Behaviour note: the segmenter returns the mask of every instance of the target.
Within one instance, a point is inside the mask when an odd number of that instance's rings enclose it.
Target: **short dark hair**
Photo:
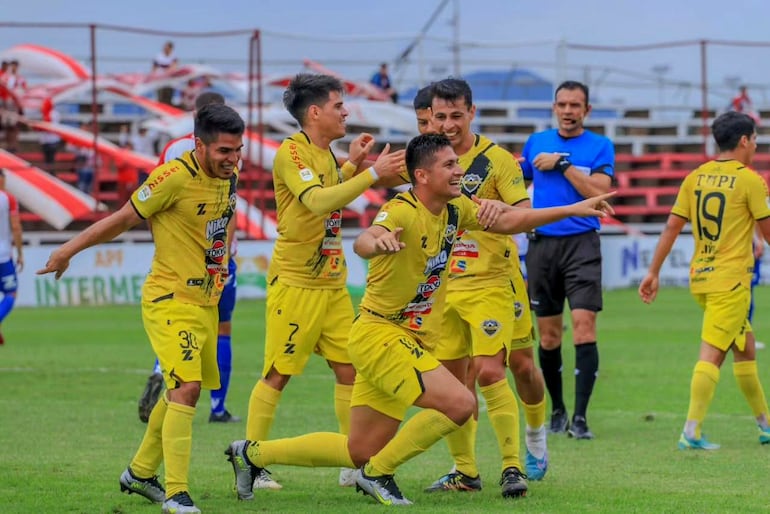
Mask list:
[[[432,87],[432,97],[441,99],[453,103],[463,98],[468,109],[473,105],[472,93],[471,89],[467,81],[451,77],[434,83]]]
[[[201,93],[196,97],[195,102],[195,110],[198,111],[206,105],[213,104],[217,104],[224,105],[225,101],[224,97],[219,93],[211,91],[206,91]]]
[[[328,100],[331,92],[335,91],[341,94],[345,91],[342,82],[335,77],[328,75],[301,73],[294,77],[283,94],[283,104],[290,114],[297,120],[300,125],[304,124],[308,108],[312,105],[324,105]]]
[[[198,110],[195,117],[194,136],[200,139],[205,144],[209,144],[215,141],[220,133],[223,133],[240,136],[244,133],[245,127],[244,122],[240,116],[235,110],[228,106],[220,104],[208,104]]]
[[[432,164],[435,159],[435,154],[444,147],[451,147],[451,143],[447,136],[440,134],[430,133],[432,134],[422,134],[415,137],[408,143],[405,157],[407,170],[412,184],[415,185],[415,170],[418,168],[423,168]]]
[[[413,101],[413,106],[415,111],[420,110],[427,109],[431,108],[432,104],[433,92],[432,88],[433,84],[428,84],[430,85],[424,87],[417,91],[417,93]]]
[[[585,99],[585,104],[588,105],[589,103],[589,87],[582,83],[577,81],[568,80],[561,83],[556,89],[554,95],[554,100],[560,90],[564,89],[569,90],[580,90],[584,93]]]
[[[733,111],[728,111],[717,117],[713,122],[711,128],[714,139],[720,151],[724,152],[736,149],[742,136],[746,136],[750,138],[756,132],[756,125],[754,120],[746,114]]]

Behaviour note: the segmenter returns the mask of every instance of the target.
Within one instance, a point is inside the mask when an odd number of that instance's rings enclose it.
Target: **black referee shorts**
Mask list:
[[[575,235],[555,237],[535,235],[530,239],[526,260],[529,293],[532,310],[540,317],[559,315],[563,312],[565,299],[569,301],[570,309],[584,309],[595,312],[602,311],[601,256],[600,238],[598,232],[592,231]]]

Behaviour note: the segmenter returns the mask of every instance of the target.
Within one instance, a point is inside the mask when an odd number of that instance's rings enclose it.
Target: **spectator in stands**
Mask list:
[[[0,290],[2,294],[0,301],[0,322],[1,324],[11,311],[15,302],[17,286],[17,273],[22,271],[24,263],[23,252],[22,229],[19,214],[19,207],[15,197],[5,191],[5,171],[0,168]],[[14,246],[16,247],[16,259],[15,264],[11,253]],[[0,332],[0,345],[4,344],[4,338]]]
[[[529,293],[533,310],[536,314],[540,341],[539,355],[541,367],[552,404],[550,427],[552,433],[566,433],[578,439],[592,439],[593,435],[587,426],[586,413],[598,372],[599,362],[596,329],[597,313],[602,310],[601,256],[598,218],[576,218],[572,217],[540,227],[531,234],[526,260]],[[563,205],[609,191],[614,173],[614,146],[608,138],[586,130],[583,125],[591,109],[588,86],[574,81],[565,81],[557,87],[553,109],[559,127],[531,135],[524,146],[521,163],[524,177],[534,185],[533,207],[538,208]],[[571,426],[563,398],[561,349],[563,330],[563,313],[565,297],[570,303],[575,351],[575,402]]]
[[[685,225],[690,222],[693,228],[694,251],[690,266],[690,290],[703,312],[699,357],[693,371],[690,388],[690,401],[685,424],[678,443],[679,449],[716,450],[721,446],[708,441],[702,431],[702,425],[720,378],[720,369],[729,350],[733,355],[733,374],[752,411],[758,427],[758,439],[761,444],[770,444],[770,428],[767,403],[759,378],[755,353],[755,338],[747,316],[750,301],[751,267],[754,257],[751,246],[757,224],[764,240],[770,242],[770,199],[766,182],[749,168],[757,148],[756,125],[745,113],[725,112],[712,123],[712,133],[720,153],[715,159],[702,165],[684,179],[654,253],[648,272],[639,285],[638,292],[643,302],[652,303],[658,294],[660,269]]]
[[[120,126],[117,143],[119,147],[123,148],[132,149],[130,138],[131,138],[130,129],[129,124],[124,124]]]
[[[23,111],[22,106],[13,102],[9,94],[5,101],[5,108],[3,117],[6,134],[6,149],[10,152],[18,152],[19,116],[23,115]],[[12,92],[15,96],[19,97],[25,93],[27,88],[27,84],[24,78],[19,72],[19,61],[14,59],[9,61],[7,70],[2,76],[3,82],[8,91]]]
[[[743,85],[739,87],[739,93],[731,100],[731,104],[730,106],[731,110],[749,115],[758,125],[759,121],[759,117],[753,106],[753,103],[748,94],[747,86]]]
[[[157,54],[153,61],[152,70],[153,75],[161,73],[166,74],[175,70],[178,64],[178,60],[174,52],[174,43],[168,40],[164,45],[161,52]],[[157,98],[159,102],[172,105],[172,101],[174,92],[174,88],[170,87],[162,87],[157,89]]]
[[[39,138],[46,168],[46,170],[50,172],[54,171],[55,159],[62,142],[61,137],[56,133],[48,131],[42,131]],[[54,124],[60,123],[60,114],[49,96],[41,105],[41,112],[43,121]]]
[[[190,79],[181,94],[181,108],[188,111],[195,111],[196,99],[204,92],[211,90],[211,82],[208,76],[203,76]]]
[[[388,67],[387,63],[381,63],[379,70],[371,78],[370,82],[381,89],[387,94],[389,95],[394,104],[398,102],[398,94],[393,85],[388,71]]]
[[[77,176],[77,188],[83,192],[90,195],[92,192],[92,188],[96,166],[95,161],[95,152],[93,147],[78,146],[72,148],[75,154],[75,169]],[[87,123],[82,123],[80,129],[86,131],[91,132],[91,126]]]

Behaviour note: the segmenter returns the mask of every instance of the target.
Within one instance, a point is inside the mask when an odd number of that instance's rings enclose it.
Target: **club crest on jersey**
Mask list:
[[[152,194],[152,189],[148,186],[143,186],[137,193],[137,197],[140,202],[144,202],[150,198]]]
[[[237,202],[237,195],[234,193],[230,195],[229,200],[229,207],[231,211],[235,211],[236,210]]]
[[[482,321],[482,330],[490,337],[495,335],[500,329],[500,323],[496,320],[490,319]]]
[[[447,244],[452,245],[457,235],[457,227],[453,224],[448,224],[446,228],[444,237]]]
[[[523,306],[521,302],[517,301],[514,302],[514,307],[515,319],[520,319],[523,313]]]
[[[462,188],[469,193],[474,193],[479,187],[482,184],[483,180],[481,176],[475,173],[467,173],[462,177],[461,182]]]

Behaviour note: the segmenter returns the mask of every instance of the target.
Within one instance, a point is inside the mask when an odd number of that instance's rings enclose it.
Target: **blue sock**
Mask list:
[[[5,318],[11,311],[13,307],[15,300],[15,295],[6,294],[0,302],[0,322],[2,322]]]
[[[229,387],[232,363],[231,335],[219,335],[217,342],[217,359],[220,377],[220,388],[216,390],[211,390],[211,413],[219,415],[223,414],[225,410],[225,401]]]

